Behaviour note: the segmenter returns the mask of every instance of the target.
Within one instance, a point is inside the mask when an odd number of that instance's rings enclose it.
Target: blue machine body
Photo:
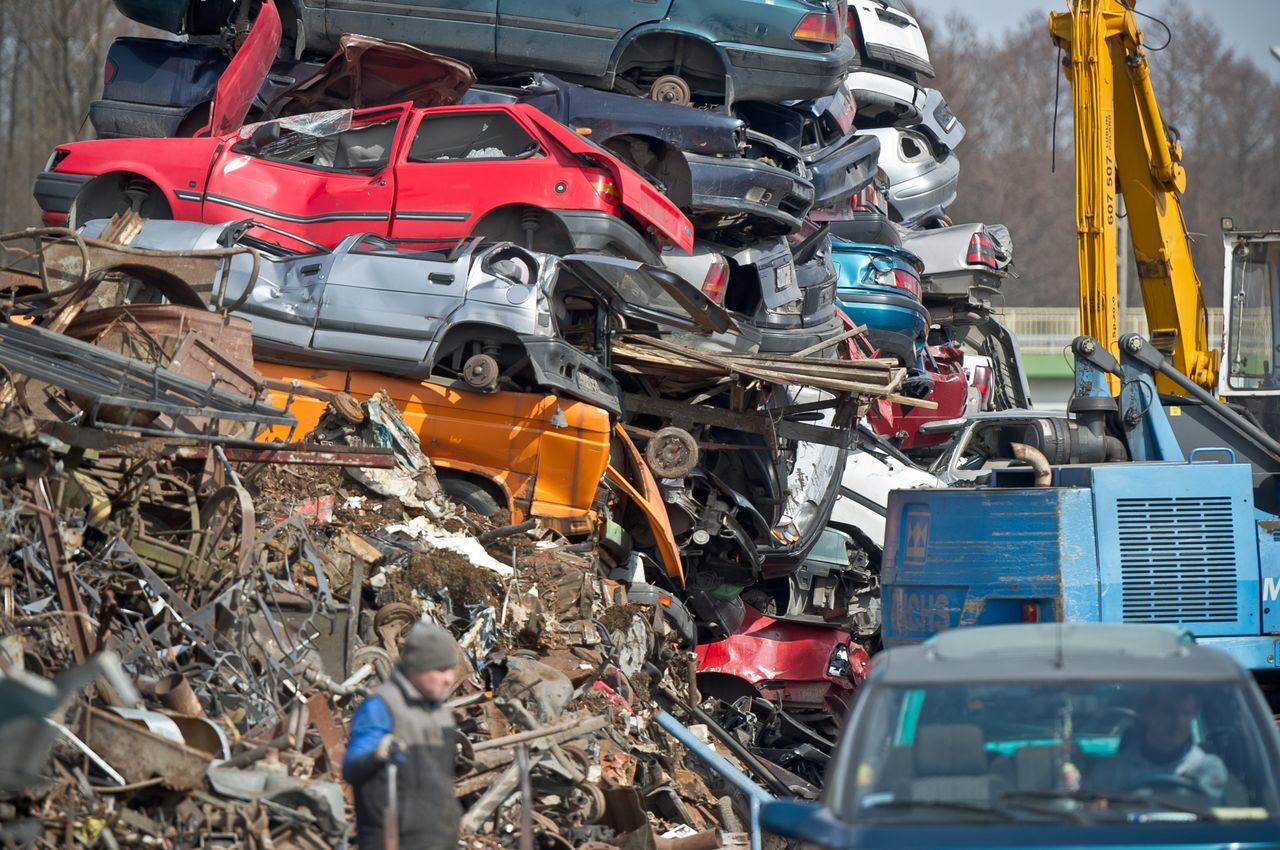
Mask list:
[[[1177,623],[1186,627],[1202,642],[1225,650],[1250,669],[1280,669],[1280,522],[1254,509],[1249,465],[1232,463],[1135,462],[1054,467],[1050,487],[997,486],[979,488],[896,491],[890,494],[882,572],[884,607],[883,639],[886,646],[919,641],[944,628],[1029,621]]]

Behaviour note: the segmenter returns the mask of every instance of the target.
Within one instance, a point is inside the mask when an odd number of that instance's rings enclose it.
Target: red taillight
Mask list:
[[[103,80],[104,84],[110,83],[116,74],[117,70],[116,64],[108,58],[104,63],[103,74]]]
[[[909,272],[902,269],[894,269],[893,273],[894,285],[898,288],[909,292],[918,300],[921,296],[921,287],[918,278],[913,275]]]
[[[856,48],[861,46],[861,41],[858,15],[856,10],[849,10],[846,19],[846,32]]]
[[[1040,612],[1040,607],[1038,602],[1028,602],[1023,604],[1022,609],[1022,621],[1025,623],[1035,623],[1039,622]]]
[[[723,301],[729,276],[729,267],[727,263],[721,260],[715,260],[709,268],[701,288],[702,292],[718,305],[723,305]]]
[[[997,268],[996,250],[994,240],[984,231],[979,231],[972,236],[966,258],[966,263],[983,265],[993,269]]]
[[[836,13],[811,13],[805,16],[793,31],[792,38],[796,40],[812,41],[833,44],[838,43],[841,31]]]
[[[992,398],[993,372],[990,367],[982,365],[976,365],[972,367],[972,372],[969,383],[978,391],[980,398],[980,405],[983,410],[990,409]]]
[[[620,197],[617,187],[612,177],[606,174],[600,173],[593,173],[588,176],[588,182],[596,193],[607,200],[612,201],[617,201]]]

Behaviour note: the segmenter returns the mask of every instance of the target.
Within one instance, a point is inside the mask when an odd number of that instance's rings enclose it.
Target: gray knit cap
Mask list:
[[[434,623],[420,621],[413,625],[405,639],[401,652],[401,662],[405,669],[410,672],[450,669],[456,665],[458,657],[456,644],[451,634],[444,628]]]

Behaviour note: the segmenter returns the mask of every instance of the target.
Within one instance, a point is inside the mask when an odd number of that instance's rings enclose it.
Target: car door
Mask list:
[[[345,33],[359,33],[366,36],[407,43],[478,65],[490,65],[494,62],[495,28],[498,0],[378,0],[325,0],[326,39],[334,46]]]
[[[333,247],[353,231],[388,235],[395,182],[390,165],[408,110],[401,106],[357,111],[344,110],[281,119],[256,126],[245,138],[233,137],[214,163],[203,200],[203,220],[214,223],[252,218],[256,224],[253,235],[303,252]]]
[[[435,337],[450,316],[464,302],[470,257],[452,263],[433,253],[425,256],[400,253],[381,239],[355,236],[345,240],[335,253],[333,264],[321,299],[312,347],[320,352],[350,355],[354,366],[367,357],[366,365],[406,372],[426,369]]]
[[[629,318],[651,322],[666,327],[706,334],[739,330],[730,315],[694,286],[668,270],[634,261],[604,256],[575,254],[563,257],[563,263],[606,301],[610,309]]]
[[[395,238],[422,240],[451,239],[470,235],[485,210],[498,206],[507,198],[552,209],[564,206],[564,195],[556,192],[560,171],[549,161],[548,154],[513,111],[463,108],[458,110],[429,110],[418,113],[411,140],[399,154],[396,182],[395,214],[390,231]]]
[[[497,62],[526,68],[535,57],[539,68],[582,75],[599,76],[607,73],[610,60],[621,37],[638,25],[664,19],[670,6],[670,0],[616,0],[603,4],[573,0],[498,0]]]

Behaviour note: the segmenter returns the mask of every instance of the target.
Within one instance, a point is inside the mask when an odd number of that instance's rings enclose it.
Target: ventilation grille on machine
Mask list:
[[[1232,622],[1237,619],[1237,574],[1234,555],[1232,499],[1224,496],[1117,499],[1122,587],[1123,620],[1131,622],[1177,623],[1224,621]]]

